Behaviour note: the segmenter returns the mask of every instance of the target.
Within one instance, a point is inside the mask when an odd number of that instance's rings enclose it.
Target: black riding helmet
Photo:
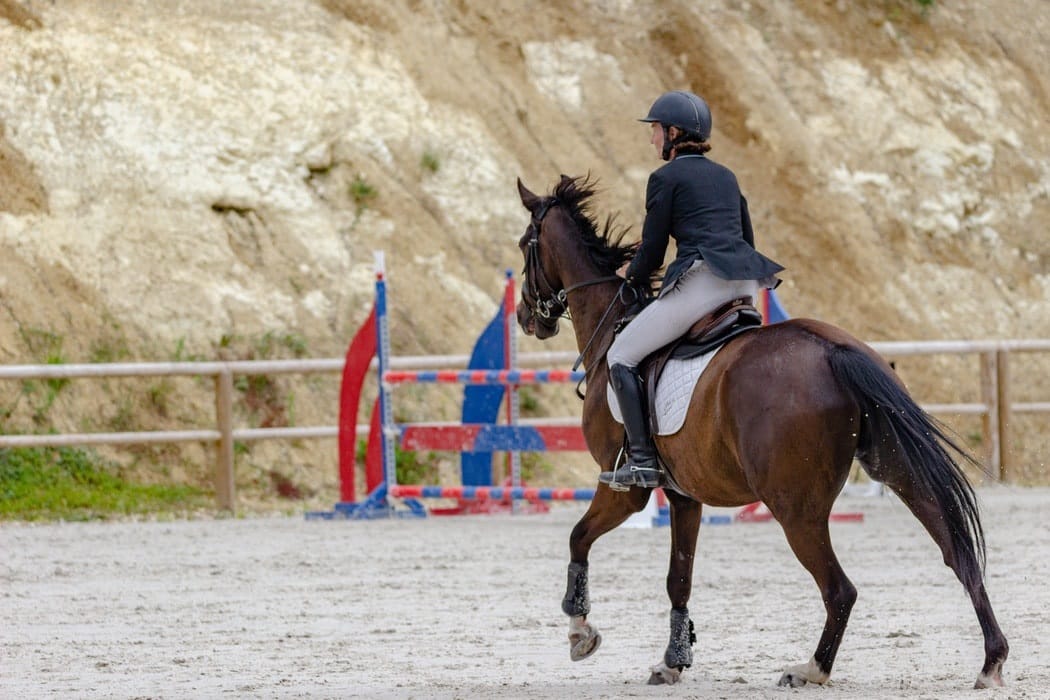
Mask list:
[[[648,123],[657,122],[662,125],[664,132],[664,144],[662,157],[666,161],[670,156],[670,151],[674,144],[669,140],[668,127],[675,126],[684,132],[676,141],[691,140],[708,141],[712,128],[712,119],[709,107],[703,99],[693,93],[685,91],[671,91],[663,94],[653,103],[647,116],[639,121]]]

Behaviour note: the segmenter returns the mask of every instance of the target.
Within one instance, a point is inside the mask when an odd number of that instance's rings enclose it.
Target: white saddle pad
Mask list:
[[[699,378],[717,352],[721,347],[698,357],[686,360],[669,360],[657,386],[655,401],[657,435],[671,435],[679,431],[683,426],[694,388]],[[622,414],[612,387],[607,385],[607,394],[609,406],[614,419],[622,424]]]

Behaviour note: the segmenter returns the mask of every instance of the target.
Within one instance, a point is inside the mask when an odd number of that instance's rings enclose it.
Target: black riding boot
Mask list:
[[[610,367],[610,380],[622,413],[628,444],[628,455],[624,465],[614,471],[601,472],[599,482],[608,484],[613,490],[626,491],[632,486],[651,488],[661,485],[663,473],[656,459],[656,453],[649,430],[647,403],[639,375],[636,369],[617,364]]]

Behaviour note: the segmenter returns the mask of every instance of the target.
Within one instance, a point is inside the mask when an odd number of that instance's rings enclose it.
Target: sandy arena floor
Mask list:
[[[678,686],[647,687],[648,667],[660,659],[667,641],[668,605],[664,590],[669,529],[619,529],[598,542],[591,558],[592,621],[603,631],[603,646],[592,658],[573,664],[568,656],[567,619],[558,609],[565,582],[568,534],[584,506],[563,504],[544,516],[435,518],[424,521],[308,522],[299,517],[153,523],[6,525],[0,527],[0,697],[5,698],[670,698],[1027,698],[1050,699],[1050,489],[981,488],[988,543],[990,596],[1012,647],[1004,691],[971,691],[983,657],[980,632],[968,600],[924,531],[896,498],[843,497],[840,509],[864,512],[866,522],[833,524],[837,552],[860,593],[829,687],[791,690],[774,686],[783,668],[810,658],[824,617],[819,595],[774,523],[706,526],[702,529],[691,612],[697,626],[696,661]]]

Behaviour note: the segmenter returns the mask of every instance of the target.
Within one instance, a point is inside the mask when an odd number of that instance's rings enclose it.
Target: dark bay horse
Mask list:
[[[826,607],[825,626],[810,661],[786,669],[778,684],[796,687],[828,680],[857,592],[838,562],[830,542],[829,515],[855,457],[869,475],[895,492],[930,534],[972,601],[984,638],[985,660],[974,687],[1000,686],[1009,646],[996,620],[984,584],[985,539],[974,493],[954,455],[972,461],[911,398],[888,364],[869,347],[836,327],[814,320],[798,319],[753,330],[732,340],[717,353],[695,387],[685,425],[674,435],[656,437],[657,449],[681,492],[666,488],[671,510],[671,555],[666,588],[672,606],[670,643],[661,662],[652,668],[650,683],[674,683],[692,662],[693,627],[687,611],[702,505],[738,506],[762,500],[782,527],[793,553],[814,578]],[[605,392],[608,376],[605,355],[626,305],[615,270],[633,254],[608,219],[600,232],[587,207],[594,188],[586,179],[563,177],[550,196],[537,196],[518,182],[521,201],[532,217],[520,244],[526,262],[517,319],[525,332],[544,340],[558,333],[559,318],[569,312],[587,374],[582,424],[589,450],[602,469],[611,469],[624,442],[623,428],[611,416]],[[617,493],[601,483],[588,510],[571,532],[568,586],[562,609],[570,618],[570,656],[577,661],[595,652],[602,638],[587,617],[590,611],[587,583],[588,557],[592,543],[644,507],[651,493],[643,488]]]

